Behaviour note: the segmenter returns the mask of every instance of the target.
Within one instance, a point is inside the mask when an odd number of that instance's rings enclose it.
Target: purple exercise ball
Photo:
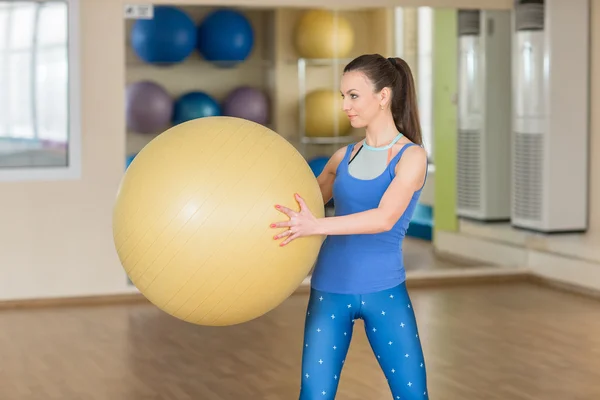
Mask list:
[[[158,133],[169,126],[173,112],[173,99],[163,87],[151,81],[140,81],[128,85],[126,92],[126,119],[128,129],[140,133]]]
[[[265,93],[257,89],[248,86],[244,86],[236,89],[229,93],[223,103],[223,115],[242,118],[264,125],[269,121],[269,103]]]

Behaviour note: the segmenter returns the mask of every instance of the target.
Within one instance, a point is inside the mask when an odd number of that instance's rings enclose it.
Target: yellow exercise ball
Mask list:
[[[330,11],[324,10],[312,10],[303,14],[296,25],[295,34],[295,46],[300,57],[309,58],[339,58],[346,57],[350,52],[354,44],[354,33],[351,25],[347,19]]]
[[[272,238],[280,229],[270,228],[271,223],[288,219],[286,215],[276,210],[275,205],[280,204],[299,209],[293,194],[300,193],[316,217],[324,217],[324,207],[319,185],[306,161],[292,145],[272,130],[251,121],[232,117],[205,117],[179,124],[158,136],[143,148],[127,169],[118,190],[113,217],[113,235],[118,257],[132,282],[149,301],[170,315],[194,324],[212,326],[232,325],[252,320],[275,308],[294,292],[311,270],[320,249],[322,236],[301,237],[282,247]]]
[[[346,136],[350,131],[351,125],[348,117],[342,109],[342,100],[340,94],[332,90],[319,89],[309,92],[305,98],[305,135],[311,137],[325,137]]]

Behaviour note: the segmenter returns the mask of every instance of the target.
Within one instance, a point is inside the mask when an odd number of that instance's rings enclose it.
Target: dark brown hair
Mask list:
[[[378,54],[366,54],[358,57],[351,61],[344,69],[344,73],[351,71],[359,71],[365,74],[368,79],[373,83],[376,93],[386,87],[390,88],[392,92],[391,110],[395,125],[399,132],[418,145],[422,145],[422,138],[416,91],[413,76],[410,68],[406,62],[400,58],[386,58]]]

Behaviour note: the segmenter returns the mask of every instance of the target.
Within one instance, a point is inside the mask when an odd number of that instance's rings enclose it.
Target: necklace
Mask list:
[[[376,147],[368,145],[365,138],[363,142],[363,147],[370,150],[380,151],[390,149],[397,141],[403,137],[403,133],[399,133],[390,143],[384,146],[380,147]]]

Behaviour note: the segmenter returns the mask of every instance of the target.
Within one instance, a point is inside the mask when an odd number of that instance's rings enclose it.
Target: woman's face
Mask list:
[[[340,88],[342,97],[342,108],[350,120],[351,125],[355,128],[361,128],[367,126],[376,117],[382,112],[381,107],[385,103],[384,94],[374,92],[374,86],[366,76],[361,71],[351,71],[346,73],[342,76]]]

